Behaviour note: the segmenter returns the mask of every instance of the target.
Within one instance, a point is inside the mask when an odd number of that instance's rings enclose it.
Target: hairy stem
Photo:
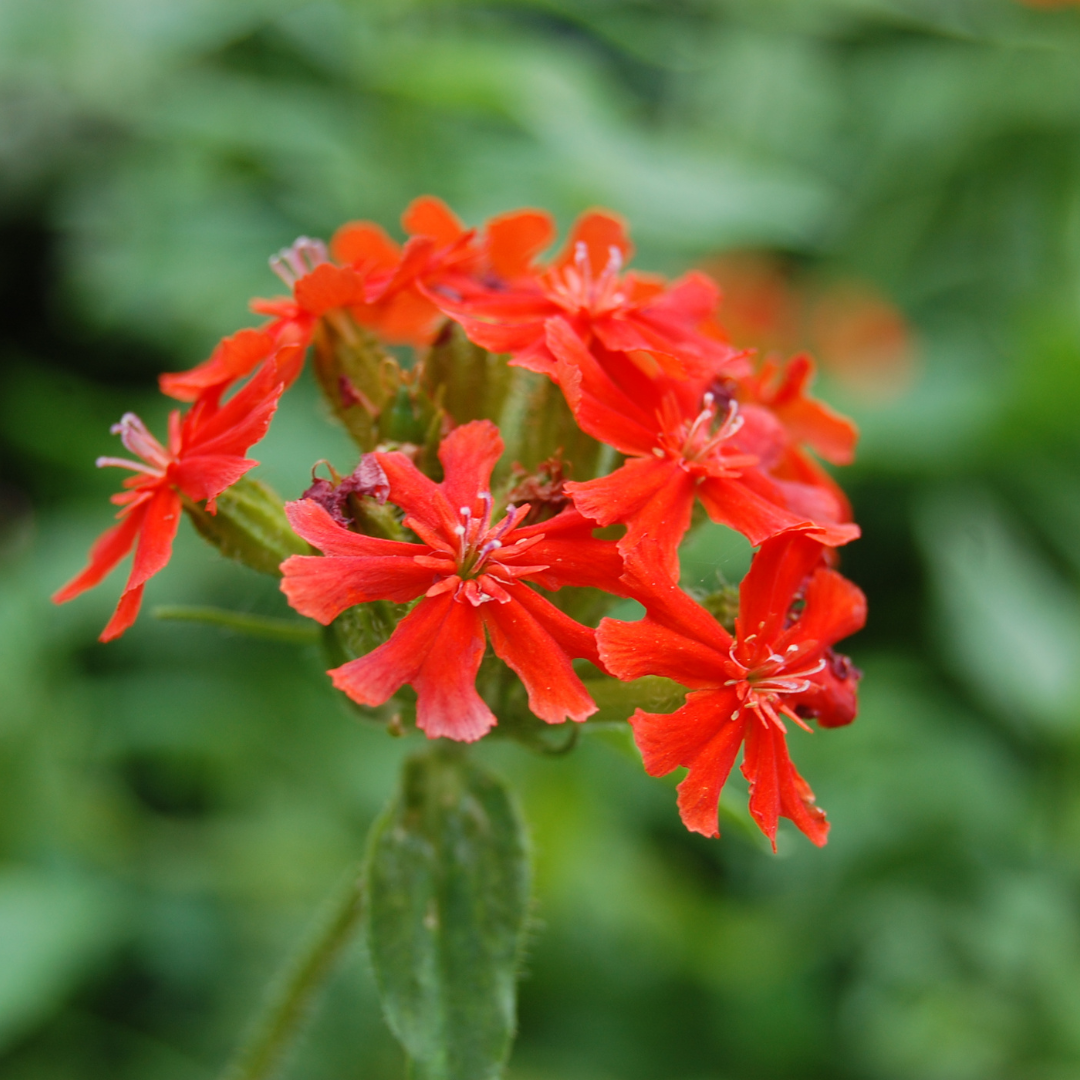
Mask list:
[[[290,1047],[300,1033],[308,1016],[313,999],[327,977],[335,961],[352,938],[363,912],[364,885],[361,868],[350,868],[344,882],[326,903],[302,945],[283,971],[270,985],[262,1012],[252,1026],[246,1039],[222,1074],[221,1080],[267,1080],[277,1074]]]
[[[300,644],[317,644],[320,639],[320,629],[313,623],[294,619],[250,614],[209,606],[165,605],[154,608],[152,613],[156,619],[197,622],[216,626],[257,638]]]

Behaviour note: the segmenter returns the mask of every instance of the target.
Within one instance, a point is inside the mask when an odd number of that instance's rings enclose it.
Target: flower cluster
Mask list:
[[[628,719],[649,774],[689,769],[679,788],[679,810],[688,829],[716,836],[719,793],[741,749],[753,817],[771,840],[786,816],[817,845],[826,841],[826,818],[787,753],[787,725],[837,727],[855,718],[858,671],[832,647],[865,622],[865,598],[836,569],[838,548],[860,535],[847,500],[819,459],[838,466],[852,461],[856,428],[809,393],[815,367],[809,356],[761,359],[731,343],[717,317],[720,295],[708,276],[695,271],[673,282],[625,269],[633,248],[620,218],[597,210],[580,217],[558,254],[543,262],[556,230],[547,214],[525,209],[468,229],[436,198],[416,200],[403,216],[404,246],[367,221],[347,224],[326,244],[305,238],[270,261],[290,295],[252,303],[268,322],[224,339],[204,364],[160,378],[163,393],[192,405],[184,417],[173,414],[166,448],[129,414],[116,429],[138,461],[100,460],[135,470],[120,496],[120,522],[94,546],[88,567],[55,597],[64,602],[99,581],[138,541],[131,578],[102,639],[115,637],[134,622],[145,581],[165,565],[182,508],[207,520],[218,497],[256,463],[242,456],[266,432],[280,395],[298,376],[311,346],[319,386],[363,452],[354,472],[321,479],[283,510],[295,554],[280,561],[281,586],[294,610],[327,626],[364,626],[329,673],[335,685],[361,707],[405,711],[428,736],[473,742],[516,715],[550,724],[584,721],[597,712],[596,687],[635,680],[649,676],[688,691],[683,705],[668,715],[636,709]],[[757,550],[737,597],[693,597],[679,587],[679,547],[691,527],[706,516],[743,534]],[[602,615],[626,598],[645,607],[639,622]],[[403,369],[382,344],[413,345],[417,362]]]

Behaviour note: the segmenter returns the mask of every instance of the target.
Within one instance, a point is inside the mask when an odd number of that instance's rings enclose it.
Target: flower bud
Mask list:
[[[344,311],[336,311],[321,320],[314,335],[314,370],[323,393],[335,414],[360,448],[366,452],[373,450],[379,440],[379,417],[385,406],[394,398],[401,375],[398,365],[370,332],[362,328]]]
[[[508,391],[513,370],[508,366],[508,356],[491,353],[470,341],[457,323],[450,321],[445,324],[423,361],[419,378],[420,385],[430,398],[439,402],[458,426],[476,419],[490,419],[498,422]]]
[[[336,666],[366,654],[384,643],[389,638],[398,622],[406,610],[405,606],[385,601],[374,601],[357,605],[344,611],[324,629],[324,646],[331,665]]]
[[[223,492],[216,500],[217,512],[211,515],[202,504],[184,496],[184,508],[198,532],[224,554],[260,572],[280,576],[280,564],[291,555],[313,553],[308,544],[293,532],[284,513],[283,502],[275,492],[259,480],[244,477]]]

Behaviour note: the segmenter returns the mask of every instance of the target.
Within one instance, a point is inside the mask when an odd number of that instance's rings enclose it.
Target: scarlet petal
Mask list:
[[[544,338],[557,364],[552,374],[562,389],[568,404],[583,430],[626,454],[649,454],[656,443],[656,433],[654,419],[624,393],[601,366],[574,329],[564,318],[552,318],[547,321]]]
[[[433,196],[421,196],[413,201],[406,209],[402,216],[402,226],[410,235],[430,237],[440,244],[450,244],[459,238],[466,230],[464,225],[443,201]]]
[[[824,812],[816,807],[812,791],[795,769],[788,754],[785,736],[774,725],[753,722],[747,725],[746,746],[742,770],[750,784],[750,812],[775,849],[775,837],[779,816],[787,817],[816,845],[823,846],[827,840],[828,826]]]
[[[103,631],[99,636],[99,641],[106,642],[116,639],[124,633],[135,621],[140,609],[144,588],[143,584],[132,588],[128,588],[123,592],[113,615]]]
[[[718,837],[718,808],[720,793],[733,765],[749,721],[743,718],[734,721],[729,718],[691,763],[688,774],[678,786],[678,806],[682,820],[688,829],[708,837]]]
[[[365,301],[363,280],[353,269],[337,267],[324,262],[299,280],[294,287],[294,296],[302,310],[316,317],[322,316],[329,311]]]
[[[184,419],[181,456],[206,455],[228,455],[243,456],[250,447],[266,434],[284,388],[279,378],[276,365],[272,361],[266,363],[252,379],[222,406],[216,407],[216,401],[199,399]]]
[[[437,578],[431,570],[418,565],[412,557],[392,556],[337,557],[329,558],[296,555],[288,558],[281,565],[282,575],[281,589],[295,610],[326,625],[347,608],[374,600],[407,602],[426,592]],[[425,550],[418,545],[412,545],[416,551]]]
[[[171,555],[172,544],[178,530],[181,514],[181,499],[171,488],[161,487],[147,505],[126,590],[136,589],[161,570],[168,562]]]
[[[454,602],[449,596],[442,596],[435,599],[421,601],[398,625],[389,639],[373,651],[328,672],[335,686],[361,705],[374,706],[383,704],[403,685],[414,681],[428,655],[439,640],[439,632]]]
[[[555,227],[551,216],[543,211],[523,210],[493,218],[487,223],[485,231],[488,238],[488,259],[494,273],[505,280],[512,281],[528,274],[531,270],[533,259],[551,243],[555,235]]]
[[[366,270],[391,268],[396,264],[400,256],[400,248],[380,226],[371,222],[359,221],[346,223],[338,229],[331,241],[331,252],[337,262],[361,266]]]
[[[640,329],[631,318],[606,317],[593,320],[593,328],[597,336],[607,349],[619,352],[632,352],[638,350],[651,350],[657,343],[643,335]]]
[[[170,478],[188,496],[197,501],[214,499],[258,464],[257,460],[228,455],[197,455],[186,457],[170,469]]]
[[[696,688],[713,687],[727,679],[723,667],[728,656],[710,645],[646,617],[638,622],[624,622],[607,618],[602,620],[597,631],[598,648],[605,667],[620,679],[629,680],[655,675],[673,679],[685,686]]]
[[[542,322],[520,325],[504,326],[451,312],[452,316],[462,327],[468,337],[473,343],[494,353],[507,353],[517,355],[536,343],[543,340],[544,326]]]
[[[800,716],[814,717],[823,728],[840,727],[851,723],[857,716],[857,686],[861,674],[846,657],[830,651],[826,655],[827,664],[824,670],[813,676],[810,688],[796,697],[794,703]]]
[[[795,357],[788,363],[779,386],[764,400],[770,405],[787,428],[792,439],[797,442],[805,442],[826,460],[838,465],[850,464],[854,457],[854,450],[859,434],[855,424],[820,401],[809,396],[808,390],[815,373],[813,361],[808,355],[802,354]]]
[[[609,263],[611,247],[618,249],[624,263],[629,260],[633,252],[633,246],[629,239],[624,219],[610,212],[593,210],[587,212],[578,218],[571,230],[562,253],[557,257],[553,265],[560,268],[575,261],[577,243],[585,244],[593,277],[602,273]]]
[[[597,523],[582,516],[577,510],[570,508],[550,519],[515,531],[512,538],[516,542],[542,533],[543,540],[517,557],[507,557],[502,560],[508,567],[520,562],[546,566],[544,570],[529,574],[529,579],[550,590],[556,590],[565,586],[580,586],[597,588],[616,595],[624,595],[626,590],[620,579],[623,572],[623,559],[614,542],[596,539],[591,535]]]
[[[664,776],[678,766],[690,767],[722,730],[734,726],[729,716],[739,705],[734,691],[725,688],[696,691],[688,694],[684,705],[671,714],[655,714],[637,710],[630,721],[636,743],[642,754],[646,771],[653,776]]]
[[[666,574],[662,561],[662,548],[653,541],[647,539],[625,557],[626,570],[623,579],[631,595],[645,605],[651,619],[683,635],[707,645],[726,657],[732,642],[731,635],[713,616],[675,584],[674,580]]]
[[[808,484],[780,479],[774,476],[771,481],[780,489],[784,506],[795,515],[809,522],[821,523],[821,528],[828,530],[832,528],[833,524],[841,521],[845,511],[844,503],[837,499],[831,487],[822,485]]]
[[[438,456],[445,469],[445,478],[441,486],[451,507],[455,508],[466,507],[473,511],[479,492],[490,490],[491,472],[505,449],[497,427],[490,420],[475,420],[453,430],[439,445]]]
[[[802,533],[791,532],[764,543],[754,557],[750,569],[740,586],[740,607],[739,622],[741,635],[757,634],[760,641],[774,643],[780,636],[797,591],[821,560],[824,546]],[[800,633],[800,640],[808,635]]]
[[[290,344],[278,349],[273,358],[277,371],[277,377],[286,389],[292,385],[299,376],[302,370],[306,352],[306,344]]]
[[[549,723],[560,723],[569,718],[581,722],[598,709],[574,671],[567,655],[547,630],[537,622],[525,605],[516,601],[527,586],[518,586],[511,591],[514,599],[504,604],[495,603],[485,604],[481,612],[495,651],[518,675],[528,691],[529,708],[535,715]]]
[[[413,684],[418,696],[417,725],[431,738],[445,737],[458,741],[471,742],[483,737],[496,723],[496,718],[475,690],[475,679],[486,647],[480,616],[473,606],[444,598],[450,608],[439,631],[436,645],[428,653]],[[423,603],[440,603],[441,598]]]
[[[390,485],[390,500],[405,511],[407,515],[432,532],[448,540],[454,535],[453,530],[460,520],[456,507],[452,509],[441,486],[420,472],[408,457],[401,452],[384,453],[376,452],[375,456],[387,477]]]
[[[597,666],[603,668],[603,663],[598,652],[595,631],[578,623],[557,608],[541,595],[523,585],[507,586],[515,601],[523,606],[537,623],[546,631],[569,657],[586,659]]]
[[[186,372],[163,374],[159,380],[162,393],[182,401],[194,401],[205,389],[242,378],[251,372],[259,362],[268,356],[273,350],[273,340],[262,331],[248,328],[222,340],[207,361]]]
[[[782,492],[765,477],[749,470],[737,479],[709,476],[698,486],[698,497],[712,520],[741,532],[755,546],[786,531],[812,525],[804,518],[784,508]],[[764,482],[758,485],[773,494],[777,502],[764,496],[750,486],[758,477]]]
[[[564,485],[573,497],[576,508],[585,516],[604,525],[629,521],[644,510],[664,489],[678,486],[680,474],[686,476],[676,463],[668,459],[641,458],[630,460],[610,475],[586,482],[571,482]]]
[[[400,290],[376,305],[352,306],[350,310],[358,322],[371,328],[389,344],[407,344],[419,347],[430,344],[441,320],[440,312],[437,306],[413,287],[407,287]]]
[[[833,505],[836,509],[835,516],[831,520],[842,522],[850,522],[852,518],[852,509],[844,491],[830,474],[806,452],[795,446],[789,445],[779,463],[770,470],[770,475],[774,480],[783,482],[792,481],[827,491],[831,497]]]
[[[648,306],[651,312],[676,315],[682,323],[696,327],[714,314],[720,302],[720,291],[711,279],[699,271],[691,271],[675,281]]]
[[[568,483],[565,489],[572,494],[575,505],[583,514],[605,525],[620,522],[627,524],[627,532],[617,543],[624,556],[647,538],[656,542],[661,550],[664,570],[671,577],[678,578],[677,548],[689,527],[696,485],[692,476],[671,459],[642,458],[629,460],[611,475],[583,483]]]
[[[58,604],[67,602],[101,582],[128,553],[133,545],[141,527],[148,503],[144,503],[130,512],[98,538],[91,549],[87,565],[78,575],[52,596],[53,602]]]
[[[285,511],[291,525],[297,534],[328,556],[396,556],[410,557],[425,554],[427,549],[415,544],[388,540],[355,533],[334,521],[325,508],[310,498],[285,504]]]
[[[781,652],[790,642],[814,639],[821,651],[859,630],[865,625],[867,608],[865,596],[858,587],[835,571],[822,568],[815,571],[806,588],[804,609],[798,619],[777,643],[777,649]]]

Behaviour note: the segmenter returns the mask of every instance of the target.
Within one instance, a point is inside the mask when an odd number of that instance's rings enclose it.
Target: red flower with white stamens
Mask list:
[[[778,817],[787,817],[817,845],[824,845],[829,827],[808,786],[795,769],[787,752],[785,720],[806,728],[805,718],[816,717],[823,727],[839,726],[854,719],[857,671],[830,646],[864,626],[866,602],[859,588],[822,564],[823,546],[801,533],[789,533],[765,543],[758,552],[740,588],[740,607],[734,638],[707,611],[663,577],[659,550],[649,542],[627,559],[627,580],[646,607],[647,616],[636,624],[604,619],[597,633],[600,654],[609,670],[624,680],[653,674],[671,678],[690,689],[685,705],[670,715],[636,711],[630,722],[648,773],[661,776],[682,765],[690,770],[678,789],[678,808],[688,829],[709,836],[718,836],[718,799],[740,747],[744,746],[743,772],[750,784],[750,812],[774,846]]]
[[[626,455],[629,459],[619,470],[598,479],[566,485],[580,511],[602,525],[627,524],[627,531],[618,545],[627,554],[647,535],[661,546],[667,575],[678,577],[677,548],[690,525],[694,501],[699,498],[711,518],[744,534],[755,545],[788,530],[803,530],[827,545],[845,544],[859,535],[859,528],[847,521],[848,507],[818,475],[776,475],[773,470],[786,464],[790,438],[771,411],[755,404],[738,405],[723,383],[658,377],[649,382],[649,395],[624,393],[563,320],[551,320],[546,336],[557,365],[555,376],[581,428]]]
[[[740,396],[743,400],[765,406],[780,420],[794,444],[806,444],[825,460],[837,465],[845,465],[853,462],[858,430],[853,422],[808,393],[815,376],[815,366],[811,357],[804,353],[794,357],[782,366],[772,359],[765,360],[753,375],[740,381]]]
[[[317,305],[304,306],[290,297],[271,300],[253,300],[251,307],[257,313],[271,316],[271,321],[259,329],[247,328],[221,340],[207,360],[186,372],[161,374],[159,384],[163,393],[180,401],[194,401],[201,395],[215,390],[220,393],[255,370],[260,363],[272,357],[282,382],[286,388],[299,376],[320,310]],[[329,260],[325,244],[307,237],[301,237],[292,245],[269,259],[271,268],[291,290],[300,280],[311,275]]]
[[[650,369],[659,369],[674,377],[744,373],[742,353],[727,344],[714,317],[719,300],[718,288],[704,275],[694,271],[669,286],[655,276],[621,272],[633,249],[622,220],[608,213],[593,211],[582,216],[572,230],[565,248],[545,272],[513,289],[493,289],[469,299],[442,295],[444,310],[461,324],[472,341],[492,351],[511,354],[514,364],[555,377],[557,362],[549,347],[547,329],[552,319],[565,321],[584,348],[591,348],[603,364],[609,356],[614,374],[620,354],[627,354]],[[439,289],[433,289],[433,299],[440,300]]]
[[[97,466],[114,466],[130,470],[134,474],[122,483],[125,490],[111,498],[120,507],[118,524],[103,534],[92,548],[87,567],[52,597],[55,603],[67,602],[98,583],[136,546],[132,570],[114,614],[99,638],[104,642],[120,636],[137,618],[146,581],[167,565],[181,515],[183,495],[198,502],[206,501],[209,512],[214,513],[214,499],[259,462],[243,457],[249,448],[265,435],[283,389],[276,366],[271,362],[223,406],[219,403],[220,388],[199,398],[182,419],[178,410],[170,413],[168,445],[162,445],[135,414],[127,413],[112,430],[139,461],[112,457],[99,457]]]
[[[622,562],[614,543],[592,538],[593,524],[571,509],[539,524],[521,527],[529,506],[512,507],[495,523],[489,477],[504,448],[497,429],[490,421],[475,421],[454,430],[439,446],[446,477],[439,485],[425,476],[401,453],[374,453],[389,485],[389,500],[405,510],[404,524],[416,534],[421,543],[399,542],[357,534],[335,522],[325,509],[310,499],[286,507],[295,532],[324,553],[324,557],[293,556],[283,563],[283,590],[295,610],[326,624],[350,606],[374,600],[406,602],[421,598],[383,646],[330,672],[335,685],[363,706],[381,705],[406,683],[417,690],[417,724],[430,736],[472,741],[482,737],[497,721],[473,685],[485,648],[485,630],[496,653],[522,678],[533,714],[550,723],[584,719],[597,710],[570,663],[575,656],[600,664],[593,631],[573,621],[525,583],[532,582],[553,590],[565,585],[590,586],[623,595]]]
[[[429,345],[443,320],[440,299],[463,300],[496,285],[500,290],[530,274],[534,256],[554,239],[554,225],[546,212],[524,209],[493,218],[480,230],[467,228],[440,199],[427,195],[413,201],[402,216],[402,224],[409,238],[400,248],[378,225],[364,221],[348,223],[336,232],[330,247],[339,266],[318,271],[328,284],[333,279],[354,289],[348,308],[355,319],[391,343]],[[296,293],[298,301],[308,286],[303,285]]]

